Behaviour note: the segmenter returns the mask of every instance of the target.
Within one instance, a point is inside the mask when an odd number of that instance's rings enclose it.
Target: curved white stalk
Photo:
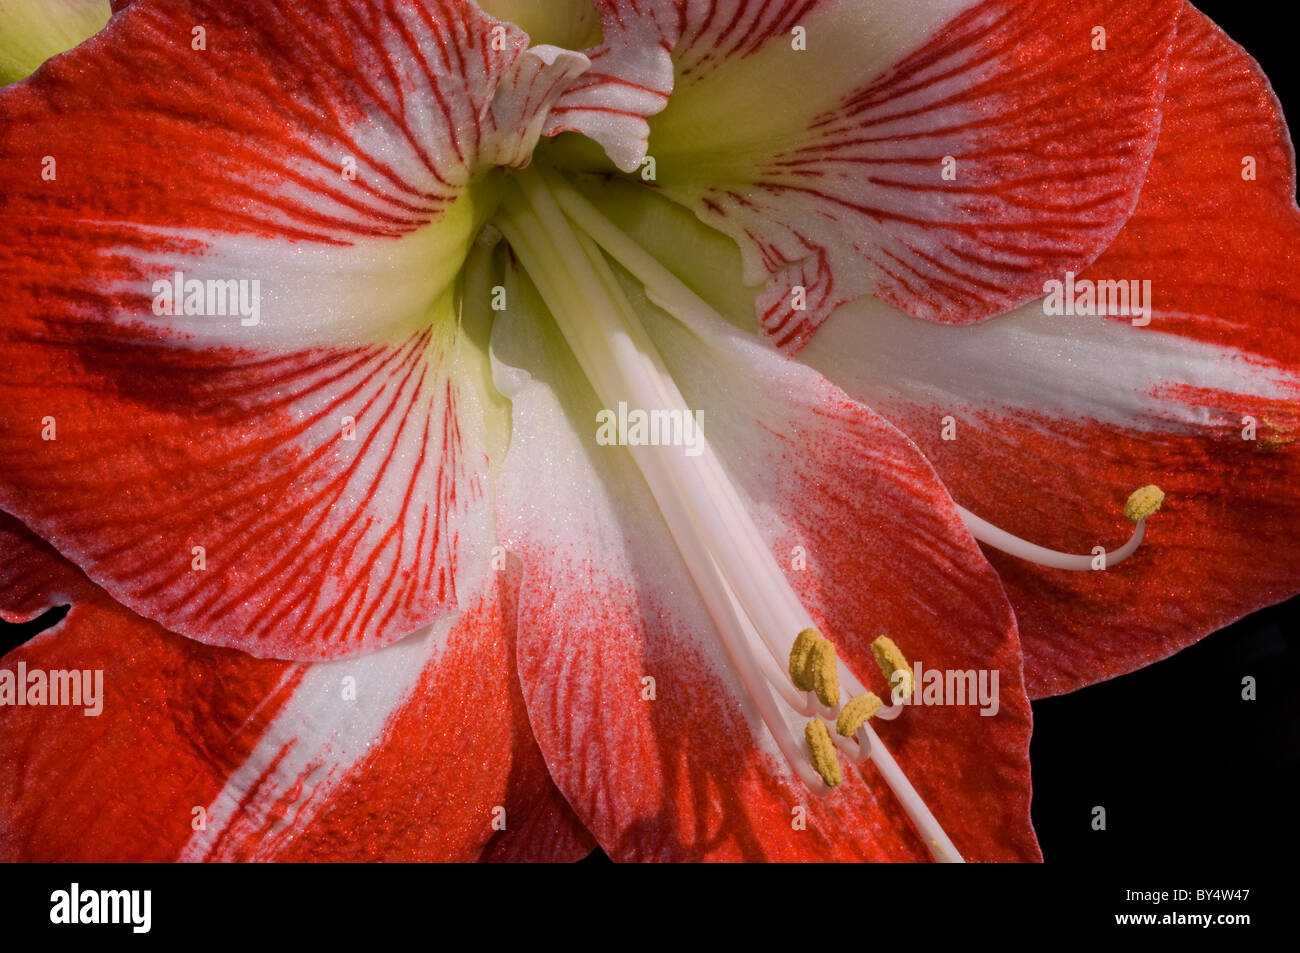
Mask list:
[[[1077,571],[1091,571],[1099,568],[1095,563],[1102,554],[1078,555],[1055,551],[1024,540],[1002,529],[960,506],[956,506],[958,513],[974,537],[985,544],[1019,558],[1052,568]],[[1120,563],[1136,552],[1143,539],[1145,530],[1145,519],[1137,521],[1134,531],[1127,542],[1119,548],[1105,553],[1100,568],[1108,568]]]

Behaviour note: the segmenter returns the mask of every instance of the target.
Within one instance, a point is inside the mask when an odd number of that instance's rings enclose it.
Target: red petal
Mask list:
[[[668,109],[651,124],[659,181],[666,192],[741,244],[750,285],[771,277],[757,305],[761,323],[781,349],[798,350],[837,306],[869,292],[929,321],[974,322],[1041,295],[1044,279],[1086,266],[1110,243],[1132,210],[1155,143],[1166,63],[1178,4],[1171,0],[1137,6],[1117,0],[987,0],[948,20],[951,8],[936,4],[878,7],[848,1],[836,3],[691,3],[675,57],[679,80]],[[718,127],[717,102],[742,103],[748,111]],[[791,29],[806,27],[808,51],[791,50]],[[1106,50],[1093,50],[1093,29],[1106,29]],[[946,156],[955,161],[955,179],[944,178]],[[709,179],[695,178],[695,168],[709,169]],[[806,301],[796,301],[795,288],[806,288]]]
[[[508,643],[511,684],[509,700],[512,725],[520,726],[514,735],[515,754],[504,803],[509,821],[507,828],[496,833],[484,849],[480,859],[491,862],[532,862],[577,860],[590,854],[598,845],[554,783],[529,725],[526,705],[519,690],[515,639],[518,619],[517,601],[519,565],[513,561],[501,588],[504,615],[512,636]]]
[[[574,861],[589,853],[595,844],[552,781],[528,725],[512,652],[494,593],[459,621],[441,655],[428,664],[405,704],[389,720],[378,748],[347,770],[346,780],[331,792],[329,805],[291,837],[279,829],[279,820],[268,817],[261,828],[241,824],[245,843],[232,848],[216,843],[209,859],[265,858],[268,839],[278,861],[376,861],[487,860]],[[283,788],[286,798],[300,794],[294,785]]]
[[[7,860],[165,860],[206,855],[231,859],[473,859],[493,841],[492,808],[505,805],[507,822],[554,828],[551,857],[569,859],[588,850],[588,843],[550,784],[527,729],[494,598],[489,594],[458,626],[423,671],[388,671],[388,677],[413,687],[387,711],[374,681],[397,648],[371,655],[368,669],[360,662],[310,666],[261,660],[173,635],[121,607],[17,522],[0,514],[0,590],[11,613],[33,614],[53,602],[73,603],[66,620],[5,657],[0,669],[103,671],[103,714],[90,718],[78,707],[0,707],[0,854]],[[356,675],[357,701],[331,690],[316,725],[294,738],[284,734],[295,710],[350,671]],[[362,746],[348,736],[362,723],[382,724],[382,731]],[[195,831],[196,809],[203,809],[207,829]]]
[[[92,718],[71,707],[0,707],[0,813],[0,851],[6,860],[130,859],[161,860],[173,858],[191,835],[192,808],[208,806],[229,772],[245,758],[301,677],[301,669],[288,663],[256,660],[233,651],[209,648],[169,634],[123,609],[9,517],[0,517],[0,586],[7,610],[30,615],[55,602],[73,602],[73,609],[60,625],[5,656],[0,669],[15,674],[21,662],[32,670],[103,670],[103,714]]]
[[[1153,280],[1162,314],[1153,325],[1159,330],[1260,355],[1291,369],[1300,368],[1300,333],[1279,315],[1293,312],[1298,294],[1294,265],[1300,222],[1295,196],[1295,152],[1281,106],[1257,63],[1208,18],[1186,3],[1178,21],[1157,151],[1134,214],[1116,241],[1083,277],[1100,278],[1138,273]],[[1253,178],[1245,178],[1245,158],[1252,157]]]

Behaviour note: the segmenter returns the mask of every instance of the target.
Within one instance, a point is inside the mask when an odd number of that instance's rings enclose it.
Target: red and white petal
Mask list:
[[[1019,536],[1053,548],[1088,553],[1098,544],[1112,549],[1132,528],[1119,514],[1127,494],[1143,484],[1158,483],[1169,495],[1136,556],[1104,573],[1063,573],[991,552],[1018,617],[1031,695],[1066,692],[1161,659],[1241,616],[1300,591],[1300,559],[1292,537],[1300,519],[1295,438],[1300,426],[1300,286],[1296,284],[1300,220],[1294,201],[1292,152],[1279,108],[1257,66],[1202,15],[1187,6],[1179,21],[1160,141],[1139,206],[1113,246],[1078,281],[1149,280],[1153,313],[1149,325],[1134,326],[1132,317],[1047,316],[1038,304],[974,328],[946,329],[922,324],[878,303],[858,302],[835,314],[802,357],[900,426],[923,448],[958,502]],[[1246,156],[1255,157],[1256,180],[1242,178]],[[947,415],[953,418],[956,439],[943,439]]]
[[[282,355],[224,349],[167,349],[143,335],[27,337],[21,330],[0,343],[14,370],[0,386],[0,498],[124,603],[190,637],[266,657],[320,659],[378,648],[461,606],[484,572],[490,535],[478,407],[454,357],[435,349],[426,330],[397,347],[323,348]]]
[[[509,639],[511,683],[510,712],[515,749],[504,802],[507,821],[504,829],[496,831],[479,858],[486,862],[537,862],[576,861],[590,854],[598,845],[552,780],[537,742],[530,729],[527,708],[519,688],[516,653],[517,600],[520,565],[512,559],[501,580],[500,593]]]
[[[552,136],[571,131],[582,133],[601,145],[615,165],[625,172],[637,169],[647,153],[649,133],[648,117],[663,111],[673,90],[674,66],[670,52],[679,39],[685,13],[680,0],[595,0],[601,16],[602,44],[586,52],[592,65],[589,71],[567,89],[547,119],[546,134]]]
[[[513,63],[505,79],[504,94],[497,96],[487,117],[494,132],[480,158],[494,165],[524,166],[529,163],[538,140],[550,123],[550,118],[559,101],[575,79],[588,70],[590,64],[585,56],[553,46],[532,46]]]
[[[590,830],[614,859],[928,859],[929,853],[872,766],[822,800],[811,795],[782,759],[735,673],[642,477],[624,448],[596,445],[594,420],[599,404],[538,301],[521,287],[493,333],[498,385],[513,402],[513,436],[500,483],[498,513],[503,542],[523,561],[518,606],[519,669],[530,720],[556,783]],[[1000,670],[1001,707],[996,717],[981,717],[974,707],[918,708],[880,730],[885,743],[963,852],[974,859],[1033,859],[1039,854],[1029,821],[1028,761],[1029,707],[1022,691],[1015,624],[1000,588],[928,466],[903,436],[815,375],[740,334],[710,325],[695,336],[641,303],[649,328],[690,405],[704,408],[705,427],[782,566],[790,566],[793,546],[805,547],[808,571],[789,573],[790,581],[858,676],[884,690],[867,645],[882,630],[928,667]],[[803,807],[808,829],[793,823]]]
[[[402,4],[329,2],[306,9],[267,2],[186,4],[163,0],[124,9],[100,35],[0,94],[0,161],[6,229],[0,239],[0,360],[12,370],[0,384],[0,501],[123,602],[174,631],[262,656],[320,659],[385,645],[457,608],[481,570],[489,531],[477,408],[459,367],[450,287],[481,216],[470,180],[486,163],[524,161],[556,96],[587,60],[579,54],[524,51],[526,36],[458,0]],[[185,287],[202,288],[189,313],[169,311],[169,289],[180,274]]]
[[[876,4],[855,0],[789,3],[690,0],[674,54],[677,81],[668,108],[650,123],[659,186],[741,244],[747,285],[767,284],[757,306],[761,324],[782,350],[799,350],[836,306],[870,292],[926,320],[961,324],[999,313],[1040,294],[1044,279],[1088,264],[1111,242],[1135,204],[1154,145],[1177,0],[1135,6],[1115,0],[1001,0]]]
[[[332,859],[473,860],[496,838],[493,809],[505,805],[507,823],[530,816],[526,801],[549,807],[545,820],[558,832],[549,841],[557,859],[576,857],[589,843],[551,786],[527,731],[496,597],[489,589],[459,621],[358,660],[309,665],[258,659],[173,635],[126,610],[12,518],[0,515],[0,589],[8,617],[28,616],[53,603],[72,603],[64,621],[3,658],[4,672],[102,672],[102,712],[91,717],[70,706],[15,707],[10,699],[0,709],[0,852],[6,860]]]

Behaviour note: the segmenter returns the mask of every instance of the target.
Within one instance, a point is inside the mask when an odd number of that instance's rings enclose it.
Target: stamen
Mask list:
[[[1090,571],[1100,568],[1109,568],[1119,564],[1136,552],[1144,537],[1145,519],[1157,511],[1164,499],[1164,494],[1158,487],[1152,485],[1143,487],[1131,494],[1124,508],[1124,515],[1137,524],[1128,542],[1116,550],[1088,555],[1078,555],[1059,552],[1026,541],[996,526],[958,505],[956,509],[973,536],[982,543],[1022,559],[1052,568],[1076,571]]]
[[[913,674],[903,654],[889,637],[881,634],[871,645],[873,656],[891,688],[891,696],[899,700],[910,697],[913,690]]]
[[[837,720],[836,730],[842,737],[851,738],[857,733],[859,728],[882,709],[883,703],[879,697],[870,691],[852,698],[843,708]]]
[[[814,768],[829,787],[835,787],[842,783],[843,775],[835,747],[825,722],[820,719],[813,719],[807,722],[805,729],[805,737],[810,753],[810,758]]]

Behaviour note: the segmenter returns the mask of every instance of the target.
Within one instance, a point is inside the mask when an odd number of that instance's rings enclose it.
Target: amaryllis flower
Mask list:
[[[1255,63],[1181,0],[940,0],[936,2],[657,0],[578,2],[137,0],[80,46],[0,91],[0,356],[0,587],[10,621],[67,603],[67,618],[5,656],[0,692],[0,852],[9,859],[566,859],[601,845],[615,859],[1037,859],[1029,817],[1029,700],[1135,669],[1297,589],[1295,451],[1297,364],[1293,157],[1278,107]]]

